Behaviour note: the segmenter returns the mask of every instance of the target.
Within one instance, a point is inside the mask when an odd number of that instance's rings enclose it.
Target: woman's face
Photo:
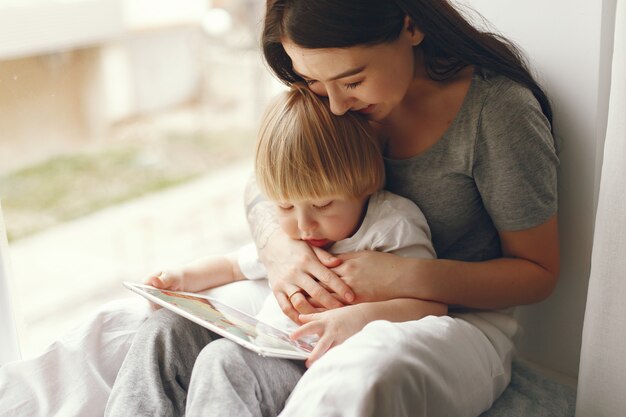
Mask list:
[[[341,115],[349,111],[357,111],[363,113],[371,120],[379,121],[385,119],[402,101],[414,76],[414,60],[413,46],[419,44],[423,38],[422,33],[408,25],[394,42],[369,46],[358,46],[346,48],[310,49],[300,47],[287,39],[282,43],[285,50],[291,59],[294,72],[301,76],[309,85],[310,89],[318,95],[328,97],[333,114]]]

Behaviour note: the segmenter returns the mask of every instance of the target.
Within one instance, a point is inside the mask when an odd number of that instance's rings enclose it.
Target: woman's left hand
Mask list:
[[[414,281],[412,277],[415,273],[411,268],[409,261],[416,261],[416,259],[404,258],[394,254],[371,251],[360,251],[335,256],[342,260],[342,264],[330,269],[336,274],[352,289],[356,296],[353,304],[364,302],[379,301],[412,296],[412,294],[407,294],[406,288],[411,288]]]
[[[342,343],[347,339],[361,330],[366,325],[368,321],[365,314],[359,305],[352,305],[317,313],[309,314],[301,314],[298,321],[305,323],[289,336],[294,340],[304,336],[316,334],[320,337],[305,365],[309,367],[330,349]]]

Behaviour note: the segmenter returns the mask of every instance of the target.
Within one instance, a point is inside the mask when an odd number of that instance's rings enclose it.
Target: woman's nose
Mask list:
[[[337,89],[333,89],[332,92],[329,88],[328,92],[328,96],[331,112],[336,115],[340,116],[344,114],[349,110],[351,105],[349,97],[348,97]]]

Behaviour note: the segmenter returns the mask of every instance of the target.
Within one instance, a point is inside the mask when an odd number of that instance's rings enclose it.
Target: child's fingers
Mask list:
[[[162,273],[163,272],[159,271],[149,275],[145,280],[144,283],[146,285],[151,285],[151,282],[155,279],[159,277]]]
[[[150,277],[145,281],[146,286],[147,284],[156,288],[164,288],[164,285],[162,281],[159,277],[158,275],[154,275]]]
[[[328,337],[321,337],[315,346],[308,359],[306,360],[305,365],[308,368],[327,352],[332,346],[332,338]]]
[[[300,322],[304,323],[308,323],[319,319],[319,313],[313,313],[309,314],[300,314],[299,317]]]
[[[295,340],[307,335],[318,334],[322,333],[323,325],[319,322],[312,322],[304,324],[290,334],[290,339]]]
[[[160,273],[158,276],[154,276],[150,278],[151,285],[156,288],[177,291],[183,291],[184,289],[182,287],[180,277],[176,273],[166,272],[168,271]]]
[[[178,286],[178,281],[177,276],[171,273],[165,272],[158,277],[162,284],[162,286],[158,288],[164,289],[179,290]]]

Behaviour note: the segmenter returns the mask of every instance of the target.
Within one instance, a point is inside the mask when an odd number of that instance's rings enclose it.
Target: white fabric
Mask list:
[[[423,213],[412,201],[387,191],[379,191],[370,197],[368,204],[367,212],[362,224],[354,235],[336,243],[331,247],[330,252],[337,254],[365,250],[375,250],[381,252],[387,252],[406,257],[427,258],[435,258],[436,254],[431,241],[431,232]]]
[[[626,125],[626,0],[618,0],[617,5],[609,115],[594,236],[591,270],[584,324],[576,412],[576,417],[623,417],[626,413],[626,340]]]
[[[262,279],[267,277],[267,272],[265,266],[260,262],[257,249],[254,243],[250,243],[241,247],[238,252],[238,257],[237,259],[239,268],[244,276],[249,280],[255,280]]]
[[[239,281],[201,292],[201,293],[220,300],[237,309],[251,315],[256,315],[260,310],[267,296],[271,295],[271,291],[265,278],[261,280]]]
[[[150,314],[149,304],[142,297],[132,297],[108,303],[92,315],[81,325],[61,337],[40,355],[32,359],[10,362],[0,368],[0,417],[28,416],[35,417],[102,416],[113,383],[134,337],[136,331]],[[250,314],[257,314],[269,290],[265,281],[241,281],[203,292]]]
[[[401,256],[432,259],[436,257],[430,237],[430,230],[422,212],[412,201],[387,191],[380,191],[375,193],[369,198],[367,211],[362,223],[356,233],[350,237],[335,243],[329,250],[334,254],[338,254],[363,250],[373,250],[394,253]],[[258,319],[270,324],[277,328],[290,332],[294,331],[298,326],[283,314],[275,297],[271,294],[266,299],[261,311],[257,315]],[[249,246],[239,251],[238,262],[241,270],[248,279],[257,279],[265,270],[253,245]]]
[[[370,323],[359,333],[328,352],[305,373],[290,397],[281,417],[337,416],[336,410],[341,410],[341,417],[370,417],[383,416],[406,417],[420,416],[437,417],[474,417],[488,409],[509,384],[512,343],[510,339],[477,313],[454,317],[427,317],[421,320],[402,323],[379,321]],[[372,375],[378,375],[381,379],[373,379]]]
[[[34,359],[10,362],[0,368],[0,417],[26,416],[33,417],[102,416],[110,391],[136,331],[149,313],[148,304],[141,299],[133,297],[127,300],[120,300],[106,305],[88,320],[53,344],[43,353]]]

